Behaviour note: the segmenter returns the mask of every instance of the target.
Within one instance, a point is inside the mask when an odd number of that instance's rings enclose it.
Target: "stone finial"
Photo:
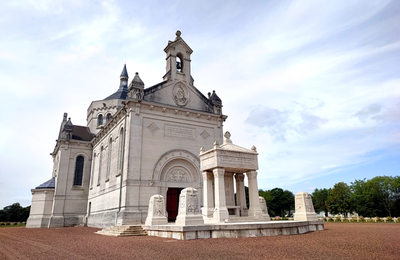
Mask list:
[[[226,131],[224,135],[225,139],[224,140],[224,144],[228,143],[232,143],[232,141],[230,139],[231,135],[229,131]]]
[[[176,33],[176,39],[179,39],[181,35],[181,31],[179,30],[177,30]]]
[[[257,150],[255,146],[253,145],[251,148],[252,151],[257,152]]]
[[[200,150],[201,154],[202,153],[205,151],[204,147],[201,147]]]
[[[218,146],[218,142],[216,140],[213,144],[214,148],[217,148]]]
[[[230,139],[231,135],[229,131],[226,131],[224,135],[224,136],[226,139]]]

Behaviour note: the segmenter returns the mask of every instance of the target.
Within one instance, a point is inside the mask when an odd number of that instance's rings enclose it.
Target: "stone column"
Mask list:
[[[244,174],[242,173],[237,173],[235,174],[236,188],[236,194],[237,206],[241,207],[240,208],[240,216],[248,216],[248,209],[246,203],[246,199],[244,181]]]
[[[226,206],[225,195],[225,187],[224,176],[225,170],[222,168],[217,168],[213,170],[214,177],[215,195],[215,204],[214,221],[219,222],[224,222],[226,221],[224,220],[229,218],[229,214]]]
[[[202,209],[202,213],[204,218],[211,218],[213,217],[214,205],[214,199],[212,187],[213,181],[213,175],[211,172],[205,171],[202,173],[203,179],[203,202],[204,206]]]
[[[250,171],[246,173],[248,177],[249,193],[249,200],[250,204],[249,215],[250,216],[258,217],[262,219],[263,215],[262,211],[259,204],[259,196],[257,178],[257,172],[255,171]]]

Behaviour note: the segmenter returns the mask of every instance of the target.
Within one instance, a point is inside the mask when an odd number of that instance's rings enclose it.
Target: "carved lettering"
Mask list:
[[[190,128],[178,126],[170,125],[165,125],[165,134],[166,136],[183,138],[190,139],[194,139],[195,134],[195,130],[194,128]]]

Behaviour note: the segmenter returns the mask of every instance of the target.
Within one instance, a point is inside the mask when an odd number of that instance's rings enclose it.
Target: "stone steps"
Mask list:
[[[121,226],[112,226],[101,230],[96,232],[98,234],[110,236],[122,237],[129,236],[147,236],[147,232],[143,229],[141,225],[125,225]]]

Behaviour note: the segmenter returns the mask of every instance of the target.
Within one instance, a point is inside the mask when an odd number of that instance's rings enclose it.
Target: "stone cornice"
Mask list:
[[[91,141],[86,141],[71,139],[58,139],[57,142],[56,146],[54,150],[50,155],[55,156],[62,145],[64,145],[68,147],[72,145],[75,146],[83,146],[92,148],[92,144]]]

